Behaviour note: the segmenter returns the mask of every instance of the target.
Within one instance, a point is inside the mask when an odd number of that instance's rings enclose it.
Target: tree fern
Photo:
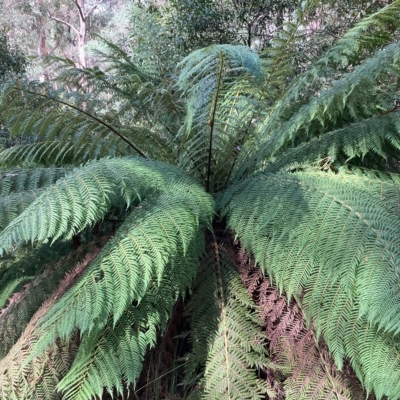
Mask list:
[[[112,396],[173,397],[165,388],[173,386],[174,394],[191,398],[333,398],[356,399],[368,397],[395,399],[400,398],[398,265],[400,254],[399,183],[397,154],[399,147],[397,103],[400,47],[397,38],[400,4],[397,0],[356,24],[326,52],[319,48],[302,58],[301,49],[308,48],[302,35],[314,12],[321,13],[328,7],[312,0],[293,14],[262,56],[247,47],[224,44],[197,50],[185,57],[163,39],[169,34],[158,15],[136,10],[137,26],[131,49],[124,51],[106,40],[97,66],[83,70],[59,59],[58,80],[43,83],[14,80],[2,85],[0,115],[18,144],[0,151],[0,281],[1,329],[0,397],[6,399],[88,399]],[[150,348],[158,349],[173,340],[173,366],[142,367],[161,357],[145,358]],[[168,328],[177,300],[185,311],[180,327],[186,334]],[[134,387],[138,383],[164,389],[144,391]]]

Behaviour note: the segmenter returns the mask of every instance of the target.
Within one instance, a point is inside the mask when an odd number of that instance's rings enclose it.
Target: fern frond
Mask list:
[[[203,261],[193,293],[189,307],[189,312],[191,316],[191,331],[190,336],[193,346],[192,352],[189,356],[190,363],[187,369],[189,376],[194,377],[204,368],[200,383],[202,399],[252,399],[259,398],[264,394],[265,390],[261,381],[257,379],[256,371],[267,364],[263,336],[260,330],[260,322],[255,313],[255,308],[241,283],[237,269],[224,246],[217,243],[214,237],[214,242]]]
[[[32,352],[40,338],[40,332],[37,326],[38,322],[54,303],[58,297],[62,296],[65,292],[77,279],[92,260],[99,249],[95,249],[94,253],[77,264],[73,271],[67,274],[59,286],[39,309],[32,318],[18,341],[12,348],[6,357],[0,361],[0,398],[7,400],[27,399],[32,400],[52,400],[61,399],[56,390],[56,386],[63,376],[67,373],[71,366],[78,349],[79,339],[76,334],[71,340],[63,342],[59,340],[54,344],[49,346],[43,353],[37,356],[34,360],[30,359]]]
[[[400,240],[399,236],[400,220],[394,213],[388,212],[376,190],[365,190],[366,180],[354,185],[357,177],[342,181],[340,176],[324,176],[310,173],[300,174],[259,175],[236,186],[222,199],[223,213],[228,215],[228,224],[240,237],[244,245],[276,282],[280,289],[302,301],[308,320],[315,323],[318,334],[322,334],[327,343],[337,365],[341,368],[344,358],[350,356],[357,374],[367,389],[394,399],[400,395],[399,388],[394,382],[399,380],[400,372],[396,363],[399,355],[396,340],[399,327],[396,317],[399,311],[397,278],[398,274],[397,262],[400,250]],[[366,358],[378,353],[375,343],[382,343],[382,359],[392,353],[393,364],[384,368],[381,364],[365,362]],[[357,342],[353,336],[355,316],[364,322],[362,329],[368,327],[369,341]],[[389,386],[384,376],[395,376]],[[343,342],[346,332],[352,332],[348,340]]]
[[[400,113],[397,111],[385,115],[366,119],[346,126],[346,127],[325,133],[318,138],[314,138],[286,151],[278,156],[276,160],[267,165],[264,170],[270,172],[276,172],[280,170],[288,169],[292,166],[305,165],[322,160],[329,156],[329,162],[340,161],[348,161],[355,157],[364,158],[369,152],[373,152],[384,158],[388,155],[388,143],[396,149],[400,149],[400,132],[399,127]]]
[[[331,123],[338,120],[345,110],[353,117],[357,117],[380,114],[382,110],[386,110],[388,103],[377,97],[377,101],[369,106],[365,104],[364,92],[369,91],[376,85],[379,78],[388,73],[398,76],[400,72],[398,64],[398,59],[400,55],[400,47],[399,43],[394,43],[377,52],[375,56],[368,59],[362,64],[347,74],[339,81],[334,82],[331,88],[322,91],[318,97],[314,97],[309,103],[304,106],[279,128],[279,134],[274,134],[270,139],[272,125],[260,123],[259,134],[266,139],[259,152],[260,157],[264,159],[275,154],[289,142],[307,135],[312,136],[319,134]]]
[[[213,201],[203,190],[189,179],[185,181],[171,182],[168,191],[135,209],[121,227],[116,235],[103,249],[101,253],[82,278],[47,314],[41,323],[42,335],[41,349],[57,337],[68,338],[77,327],[83,333],[101,329],[111,314],[115,325],[128,305],[134,300],[138,302],[145,296],[152,278],[160,282],[166,267],[170,262],[180,268],[185,267],[185,262],[180,266],[177,257],[185,254],[193,241],[201,243],[202,230],[208,225],[213,212]],[[189,269],[182,272],[178,282],[187,284],[197,271],[191,263]]]
[[[21,145],[14,146],[0,151],[0,155],[1,159],[0,164],[1,168],[9,168],[19,166],[25,167],[26,166],[31,167],[32,165],[41,166],[63,166],[67,164],[80,164],[86,161],[87,157],[78,149],[74,149],[74,146],[70,143],[64,143],[57,141],[45,141],[43,142],[37,142]]]
[[[5,230],[0,233],[1,253],[9,250],[11,246],[18,245],[22,242],[44,241],[49,238],[56,239],[61,236],[71,237],[85,227],[101,219],[112,205],[118,206],[127,205],[151,192],[161,191],[166,188],[167,174],[174,175],[174,169],[163,164],[132,158],[122,158],[120,159],[105,159],[75,170],[49,188],[21,214],[11,222]],[[175,172],[179,177],[179,172]]]
[[[169,161],[173,160],[170,150],[165,139],[158,131],[154,131],[154,126],[151,122],[148,129],[141,121],[134,121],[131,115],[134,108],[138,108],[134,101],[132,91],[127,90],[125,97],[130,101],[118,111],[113,109],[111,105],[107,107],[104,102],[110,95],[106,92],[101,100],[96,99],[97,91],[90,95],[76,91],[55,90],[49,85],[33,83],[14,82],[8,86],[4,86],[2,95],[3,99],[0,114],[10,128],[12,136],[26,135],[36,142],[59,142],[57,146],[63,151],[61,155],[54,154],[53,158],[60,160],[67,156],[67,160],[71,163],[71,157],[77,163],[108,156],[125,155],[157,156],[161,160],[163,153]],[[27,150],[26,155],[44,158],[48,150],[39,146],[36,150]],[[124,115],[127,111],[130,115]]]
[[[246,80],[251,76],[253,79],[261,77],[261,69],[259,60],[256,54],[246,47],[227,45],[215,45],[204,49],[198,50],[192,53],[179,64],[181,71],[178,82],[179,87],[188,97],[186,122],[180,134],[182,151],[180,165],[187,169],[192,170],[206,181],[206,190],[210,190],[211,174],[216,181],[214,164],[219,160],[218,168],[227,164],[222,158],[228,158],[228,168],[234,159],[235,143],[239,142],[243,135],[239,130],[251,120],[251,109],[249,102],[244,94]],[[222,182],[214,182],[213,186],[216,190]]]
[[[271,39],[270,44],[263,52],[263,63],[265,79],[263,83],[265,100],[269,102],[272,100],[274,101],[285,93],[285,89],[288,85],[288,82],[292,81],[296,73],[293,63],[293,57],[297,50],[299,42],[299,37],[304,33],[304,29],[307,24],[309,16],[314,14],[316,10],[324,2],[313,0],[307,0],[296,8],[290,21],[284,22],[282,27],[277,34],[277,36]]]
[[[65,168],[56,168],[46,168],[22,169],[8,170],[0,172],[0,197],[8,196],[11,193],[28,191],[46,187],[53,183],[60,178],[62,178],[71,169]]]
[[[65,400],[81,400],[101,395],[105,388],[110,394],[117,393],[122,394],[124,389],[130,385],[135,384],[141,372],[143,359],[147,351],[155,345],[158,332],[164,330],[170,317],[172,308],[178,296],[191,282],[193,278],[191,271],[196,270],[199,256],[203,248],[204,244],[201,240],[197,243],[193,243],[185,254],[180,250],[177,262],[168,264],[160,281],[152,280],[148,291],[138,305],[129,305],[116,324],[110,317],[103,331],[96,330],[83,335],[80,347],[73,365],[68,373],[58,385],[58,390],[63,392]]]
[[[355,26],[351,28],[304,72],[292,80],[289,86],[274,98],[274,102],[263,122],[265,126],[272,125],[269,129],[271,132],[279,128],[280,123],[287,119],[287,113],[298,109],[306,99],[311,96],[328,82],[344,71],[346,67],[359,64],[361,60],[369,56],[374,51],[390,43],[392,39],[390,32],[399,26],[400,5],[399,1],[395,1],[358,22]],[[280,60],[286,56],[278,53],[278,61],[273,55],[271,59],[279,65]],[[268,79],[265,90],[269,90]],[[313,11],[312,3],[309,10]]]

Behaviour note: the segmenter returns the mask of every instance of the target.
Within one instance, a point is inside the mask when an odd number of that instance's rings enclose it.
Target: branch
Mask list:
[[[99,0],[90,10],[86,13],[85,18],[89,16],[94,10],[95,8],[96,10],[97,6],[103,2],[103,0]]]
[[[73,0],[73,1],[77,8],[79,13],[82,20],[84,21],[86,17],[85,17],[83,8],[81,6],[78,2],[78,0]]]
[[[48,11],[49,18],[53,20],[61,23],[67,26],[71,29],[77,34],[79,34],[79,31],[71,24],[70,23],[59,18],[51,15],[50,11],[46,10]]]

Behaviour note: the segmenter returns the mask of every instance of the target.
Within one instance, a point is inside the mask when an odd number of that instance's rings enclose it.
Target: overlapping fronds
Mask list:
[[[400,150],[398,97],[400,72],[400,43],[393,38],[400,28],[400,0],[393,2],[357,24],[322,55],[322,45],[300,60],[310,34],[306,23],[321,16],[328,5],[306,0],[288,24],[281,15],[277,35],[263,55],[263,61],[248,47],[223,44],[195,51],[178,63],[179,78],[174,67],[181,54],[163,41],[167,34],[155,16],[136,11],[136,30],[129,53],[104,40],[100,67],[78,69],[69,60],[63,64],[59,78],[51,83],[17,81],[5,83],[1,90],[0,118],[17,145],[0,151],[0,304],[5,307],[0,315],[0,398],[7,400],[79,400],[131,394],[138,380],[146,386],[142,365],[147,352],[165,332],[176,300],[189,294],[190,333],[180,336],[180,355],[192,350],[183,363],[175,361],[176,392],[204,399],[255,399],[267,396],[278,399],[360,399],[370,395],[391,400],[400,399],[400,272],[400,178],[392,173],[400,164],[379,172],[361,168],[383,168]],[[95,238],[110,221],[114,236],[99,248],[90,244],[64,255],[60,239]],[[261,273],[250,263],[239,263],[236,250],[240,242],[261,267]],[[210,194],[224,190],[217,201],[220,220],[213,223],[215,204]],[[238,264],[247,286],[251,297],[241,282]],[[240,240],[232,243],[231,228]],[[367,394],[355,382],[353,370]],[[76,268],[62,279],[72,263]],[[18,248],[15,256],[2,257]],[[154,381],[161,369],[155,368]]]
[[[187,270],[180,271],[187,266],[175,257],[182,259],[193,242],[201,244],[202,230],[209,222],[213,212],[213,201],[204,191],[190,180],[171,183],[168,191],[135,209],[120,228],[114,238],[110,240],[79,282],[47,313],[42,322],[42,347],[54,341],[57,335],[67,339],[78,327],[82,333],[100,329],[104,326],[108,316],[112,315],[115,324],[132,301],[140,301],[146,293],[153,278],[161,283],[166,266],[171,263],[180,270],[178,283],[187,285],[196,272],[196,264],[191,263]]]
[[[370,118],[348,125],[343,128],[331,131],[301,144],[279,155],[276,159],[266,166],[265,171],[274,172],[284,169],[306,165],[326,159],[331,163],[337,161],[342,162],[347,162],[353,158],[357,157],[362,158],[371,151],[385,159],[390,153],[389,145],[396,150],[400,149],[400,124],[399,126],[400,114],[397,110],[388,114]]]
[[[0,197],[8,196],[11,193],[27,191],[45,187],[53,183],[71,170],[67,168],[35,168],[25,170],[21,169],[17,170],[9,170],[1,172],[0,179]]]
[[[361,400],[367,398],[353,371],[346,364],[343,371],[338,370],[329,354],[327,347],[321,340],[317,340],[315,330],[312,325],[307,327],[303,312],[299,306],[294,301],[288,302],[286,296],[279,292],[278,288],[272,285],[259,268],[255,266],[242,248],[237,254],[239,268],[244,282],[249,292],[256,301],[264,324],[264,329],[269,345],[270,356],[272,364],[265,372],[267,382],[270,383],[272,393],[271,398],[292,400],[299,399],[309,400],[314,399],[326,400],[331,399]]]
[[[60,296],[64,294],[66,290],[74,284],[87,266],[93,259],[100,249],[93,249],[93,253],[88,255],[76,265],[74,269],[65,276],[58,287],[34,315],[18,341],[11,349],[7,355],[0,363],[0,397],[5,400],[17,400],[21,399],[38,400],[54,400],[63,398],[56,392],[56,386],[67,373],[71,366],[77,352],[80,340],[77,334],[68,341],[57,340],[54,344],[47,347],[45,351],[32,360],[31,358],[32,352],[40,338],[40,332],[38,328],[38,322]]]
[[[65,177],[45,190],[27,209],[11,222],[4,231],[0,233],[1,254],[22,242],[44,241],[49,238],[56,239],[61,236],[70,237],[102,218],[112,205],[123,207],[127,206],[151,193],[165,190],[168,178],[183,175],[173,168],[166,165],[141,159],[126,158],[108,159],[90,163],[86,167],[76,169]]]
[[[337,365],[341,368],[346,357],[350,358],[353,368],[368,391],[373,390],[378,398],[385,396],[394,400],[400,396],[400,355],[397,337],[399,326],[397,316],[399,312],[398,271],[400,218],[388,209],[397,206],[398,193],[393,196],[392,187],[388,184],[389,194],[385,189],[385,185],[368,184],[368,179],[335,175],[308,173],[292,174],[261,174],[230,189],[222,198],[223,213],[228,216],[228,224],[240,237],[244,246],[254,255],[255,259],[270,275],[280,289],[300,300],[309,322],[315,323],[318,336],[322,334]]]
[[[297,141],[305,141],[322,135],[331,130],[333,126],[339,127],[365,118],[380,114],[393,106],[393,98],[378,89],[379,80],[386,76],[399,76],[400,72],[399,65],[400,47],[399,43],[393,43],[378,51],[375,56],[368,59],[352,71],[344,75],[342,79],[334,82],[328,88],[324,89],[285,121],[281,121],[278,126],[268,122],[259,124],[258,135],[263,139],[258,139],[258,149],[253,157],[243,162],[242,171],[249,168],[251,162],[260,168],[272,157],[280,153]],[[355,140],[351,152],[356,153],[358,149],[362,147],[361,140]],[[376,96],[374,102],[366,102],[366,93]],[[360,131],[360,126],[354,126],[356,134]]]
[[[39,168],[31,170],[14,170],[4,171],[0,180],[0,231],[4,229],[10,222],[20,214],[43,192],[43,188],[53,183],[58,179],[64,176],[68,169],[62,168],[51,168],[45,169]]]
[[[33,160],[25,158],[25,162],[36,161],[35,158],[45,160],[49,155],[60,165],[67,162],[76,164],[96,158],[125,155],[157,156],[161,160],[164,153],[166,159],[170,159],[165,141],[159,134],[141,124],[132,125],[132,120],[124,122],[123,109],[120,116],[111,106],[106,108],[105,101],[109,95],[97,96],[75,90],[55,89],[50,84],[38,83],[12,82],[2,88],[2,101],[0,105],[0,115],[10,129],[11,136],[25,135],[33,142],[42,142],[33,148],[24,146],[21,150],[25,156],[32,155]]]
[[[166,266],[163,276],[160,281],[152,280],[148,291],[138,305],[129,305],[115,324],[111,317],[102,331],[95,329],[91,332],[83,335],[77,356],[71,369],[58,386],[58,390],[64,393],[64,400],[77,400],[91,398],[96,395],[100,397],[105,388],[110,394],[117,393],[122,394],[131,384],[135,384],[140,375],[144,356],[149,349],[155,345],[158,332],[165,329],[173,307],[178,295],[192,282],[193,272],[197,267],[199,255],[199,250],[203,248],[202,240],[198,243],[193,243],[185,254],[179,251],[179,259],[176,264],[172,263]]]
[[[269,129],[272,131],[278,128],[280,123],[284,121],[288,112],[298,109],[306,99],[311,98],[320,87],[329,84],[332,79],[336,79],[350,66],[359,64],[364,59],[371,55],[371,53],[392,41],[391,32],[399,27],[400,1],[395,1],[365,18],[360,20],[355,26],[351,28],[323,54],[310,65],[303,73],[291,80],[290,85],[284,84],[287,88],[273,98],[274,103],[268,111],[267,115],[263,122],[265,126],[272,125]],[[280,61],[286,57],[283,53],[276,57],[274,46],[267,54],[272,51],[271,59],[278,66]],[[314,4],[310,2],[305,5],[311,13],[322,3]],[[300,17],[298,26],[300,28],[304,18]],[[295,41],[296,35],[292,34],[291,41]],[[282,70],[279,68],[274,68],[277,74]],[[270,78],[267,78],[267,89],[268,91]],[[287,50],[287,44],[282,50]],[[282,76],[288,76],[283,71]],[[282,89],[282,82],[280,88]]]
[[[210,399],[254,399],[261,398],[266,391],[262,381],[257,378],[257,370],[266,366],[267,362],[263,335],[260,330],[260,321],[256,313],[256,309],[241,283],[239,273],[229,252],[224,246],[216,242],[215,236],[202,263],[189,307],[189,311],[191,318],[191,326],[190,339],[193,345],[192,352],[189,356],[189,363],[187,367],[189,377],[196,380],[201,376],[200,389],[195,390],[199,398]]]
[[[180,165],[194,173],[205,181],[207,190],[213,187],[216,191],[224,182],[220,179],[226,179],[229,169],[234,161],[236,148],[242,141],[243,133],[248,125],[254,110],[251,105],[249,96],[245,96],[244,92],[250,93],[248,82],[261,77],[261,67],[258,55],[246,47],[227,45],[216,45],[193,52],[178,65],[182,68],[177,85],[181,88],[188,97],[186,121],[179,136],[180,140]]]

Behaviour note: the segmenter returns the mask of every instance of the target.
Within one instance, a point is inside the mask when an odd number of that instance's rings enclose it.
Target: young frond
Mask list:
[[[181,144],[180,166],[193,172],[205,181],[207,190],[216,190],[225,183],[227,173],[235,158],[235,147],[239,145],[245,129],[252,117],[253,108],[249,99],[244,93],[249,93],[250,81],[261,77],[261,66],[258,56],[247,47],[227,45],[215,45],[193,52],[180,63],[181,70],[178,82],[179,88],[188,96],[186,121],[179,136]],[[214,166],[219,159],[218,168]]]

